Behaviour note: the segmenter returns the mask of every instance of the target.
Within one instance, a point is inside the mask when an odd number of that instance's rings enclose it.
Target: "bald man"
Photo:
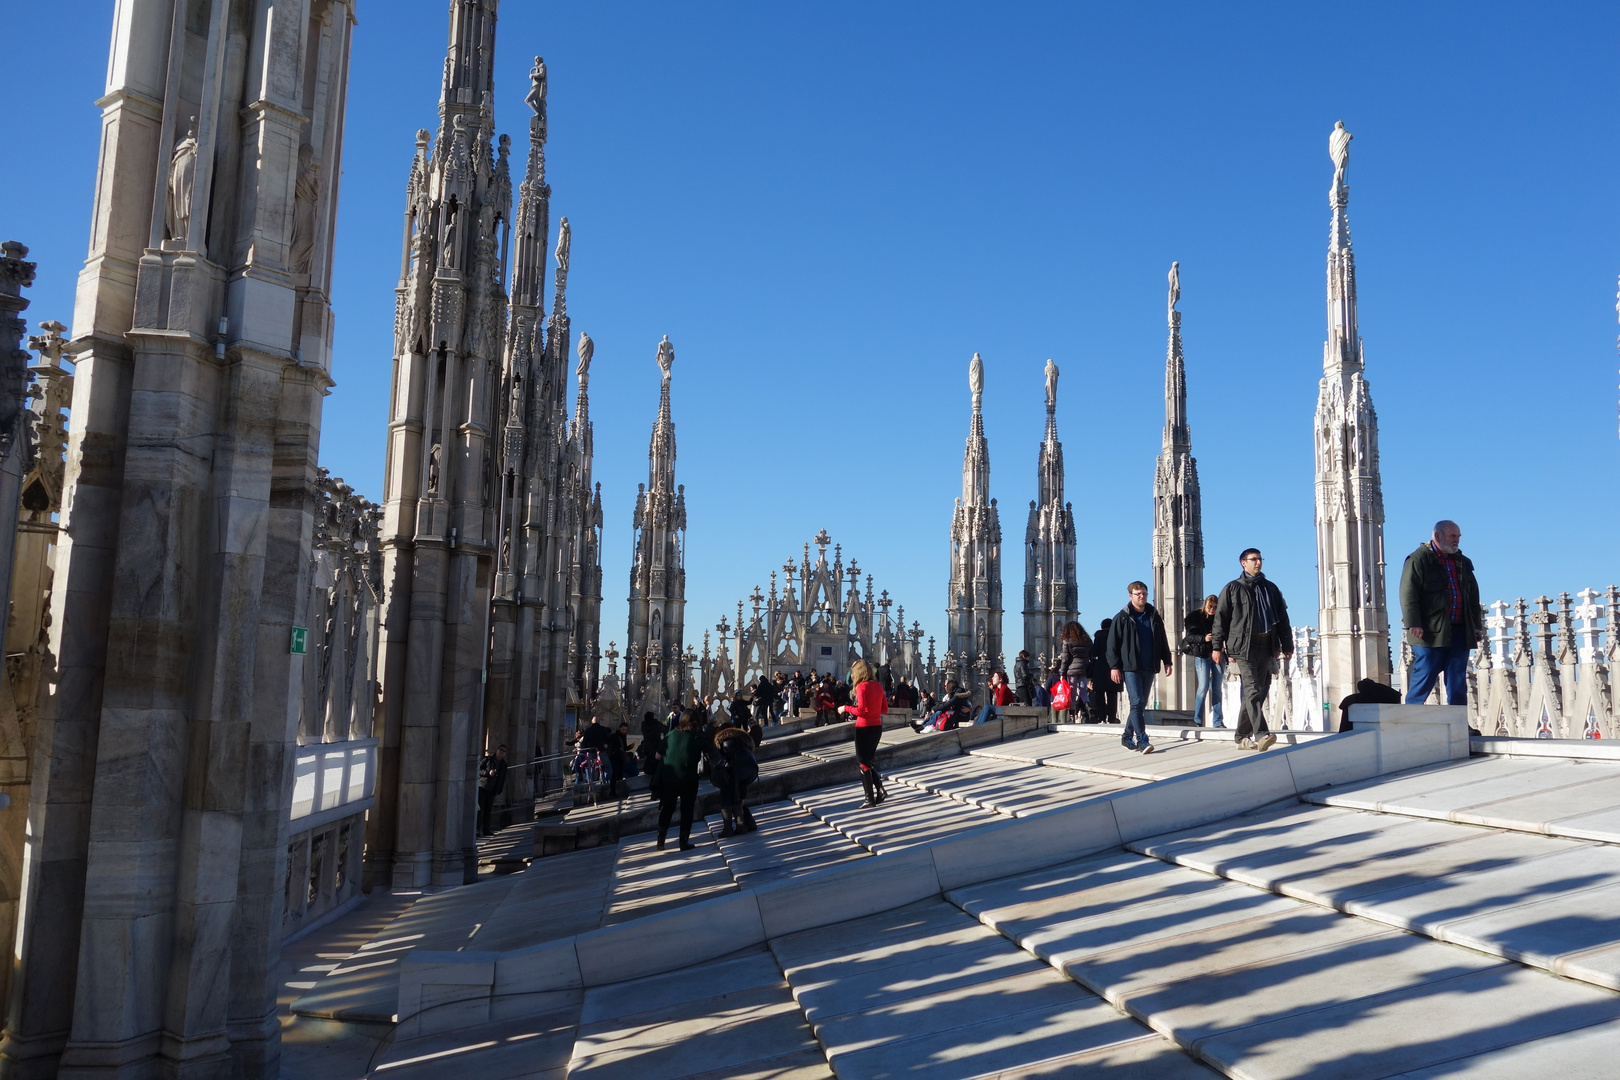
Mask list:
[[[1431,541],[1418,547],[1405,561],[1399,588],[1403,620],[1414,655],[1404,702],[1422,704],[1443,674],[1448,704],[1466,704],[1466,666],[1469,652],[1483,635],[1483,618],[1473,564],[1460,550],[1460,528],[1454,521],[1442,520],[1435,524]]]

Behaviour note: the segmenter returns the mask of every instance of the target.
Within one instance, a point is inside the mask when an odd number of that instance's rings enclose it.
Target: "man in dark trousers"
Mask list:
[[[1431,541],[1418,547],[1404,562],[1400,587],[1402,614],[1414,655],[1404,702],[1408,704],[1422,704],[1443,674],[1448,704],[1465,705],[1467,691],[1466,668],[1468,654],[1483,634],[1483,621],[1473,563],[1459,551],[1460,527],[1450,520],[1436,522]]]
[[[1277,742],[1263,715],[1263,707],[1270,688],[1273,660],[1291,655],[1293,640],[1285,603],[1279,589],[1262,574],[1263,559],[1258,548],[1247,548],[1240,556],[1241,575],[1224,586],[1218,600],[1211,640],[1213,663],[1218,666],[1227,655],[1237,669],[1241,682],[1242,710],[1236,730],[1238,748],[1265,751]]]
[[[487,836],[493,833],[491,819],[495,799],[503,791],[507,772],[507,747],[503,744],[498,746],[495,752],[484,757],[480,763],[478,786],[479,817],[478,828],[479,835]]]
[[[1166,676],[1172,673],[1172,655],[1162,618],[1155,608],[1147,602],[1147,586],[1142,581],[1133,581],[1128,587],[1129,602],[1112,620],[1106,647],[1110,676],[1115,683],[1123,682],[1128,695],[1129,709],[1122,738],[1122,746],[1145,754],[1154,752],[1146,734],[1144,709],[1156,676],[1161,667]]]

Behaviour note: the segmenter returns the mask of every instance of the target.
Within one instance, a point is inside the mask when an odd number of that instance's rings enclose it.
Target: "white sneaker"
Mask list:
[[[1244,737],[1237,740],[1236,745],[1238,749],[1245,750],[1252,750],[1256,747],[1254,741],[1248,737]]]
[[[1276,743],[1276,736],[1268,732],[1260,738],[1255,745],[1255,749],[1262,752],[1267,750]]]

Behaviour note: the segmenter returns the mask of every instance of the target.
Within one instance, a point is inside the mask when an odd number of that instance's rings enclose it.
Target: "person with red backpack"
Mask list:
[[[887,699],[881,684],[874,679],[871,667],[864,659],[857,659],[851,667],[850,680],[854,693],[852,704],[839,706],[838,712],[853,717],[855,725],[855,749],[865,795],[864,808],[878,806],[886,797],[881,775],[876,768],[875,754],[883,732],[882,716],[887,712]]]

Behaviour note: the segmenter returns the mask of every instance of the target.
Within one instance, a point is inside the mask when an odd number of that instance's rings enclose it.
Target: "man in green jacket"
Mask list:
[[[1400,596],[1403,619],[1414,655],[1404,702],[1421,705],[1443,673],[1448,704],[1466,704],[1466,666],[1469,653],[1483,634],[1483,621],[1473,563],[1459,551],[1460,527],[1449,519],[1436,522],[1430,542],[1420,545],[1405,561],[1401,577]]]

